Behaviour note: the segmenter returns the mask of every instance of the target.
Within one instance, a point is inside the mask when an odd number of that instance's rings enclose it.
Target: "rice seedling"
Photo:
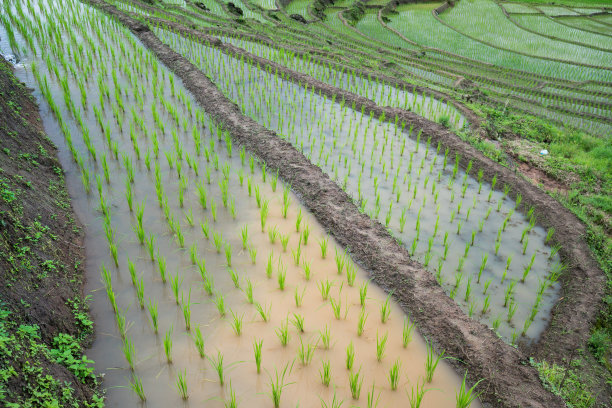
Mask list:
[[[301,293],[299,291],[297,287],[295,288],[294,297],[296,307],[301,307],[302,303],[306,288],[303,289]]]
[[[354,266],[347,262],[345,270],[346,270],[346,276],[348,285],[351,287],[353,286],[355,281],[356,275],[356,270]]]
[[[334,394],[331,401],[330,400],[329,406],[320,396],[319,398],[321,402],[321,407],[324,408],[341,408],[341,405],[342,407],[344,401],[342,400],[338,400],[337,397],[336,393],[334,390]]]
[[[367,408],[376,408],[378,405],[380,398],[381,393],[379,390],[378,395],[375,395],[375,382],[373,382],[370,390],[367,395]]]
[[[410,408],[420,408],[425,394],[425,393],[430,390],[425,388],[425,382],[420,382],[422,383],[417,382],[416,387],[411,387],[411,391],[410,394],[407,393],[408,398],[410,406]]]
[[[238,405],[237,400],[236,394],[232,386],[231,381],[230,382],[228,395],[229,393],[229,399],[225,400],[224,405],[225,408],[237,408]]]
[[[312,360],[316,346],[316,344],[309,343],[305,345],[304,344],[300,336],[300,346],[297,353],[300,361],[304,366],[309,365]]]
[[[388,334],[389,333],[385,333],[385,335],[381,337],[379,337],[378,331],[377,333],[377,338],[376,351],[377,361],[381,361],[384,356]]]
[[[287,269],[279,258],[278,271],[277,278],[278,286],[281,291],[284,291],[285,287],[286,275]]]
[[[352,340],[347,347],[346,350],[346,354],[345,363],[347,370],[351,370],[353,366],[355,354],[354,346]]]
[[[295,228],[296,226],[296,232],[300,232],[300,228],[302,223],[303,216],[300,208],[298,211],[298,213],[296,219]]]
[[[302,239],[304,245],[307,245],[310,233],[310,228],[308,223],[306,223],[304,227],[301,235]]]
[[[331,334],[330,329],[328,325],[327,325],[323,328],[324,329],[319,331],[319,333],[320,339],[324,349],[329,349],[331,344]]]
[[[273,378],[269,374],[269,383],[270,391],[268,394],[272,400],[274,408],[279,408],[281,399],[282,393],[285,388],[294,383],[286,383],[285,380],[286,376],[290,374],[293,368],[293,363],[290,367],[288,363],[280,373],[275,368],[275,377]]]
[[[257,250],[256,248],[252,247],[250,248],[249,249],[249,256],[252,264],[254,265],[256,264]]]
[[[391,390],[395,391],[397,388],[399,380],[401,362],[398,358],[390,369],[389,371],[388,378],[391,389]]]
[[[173,347],[172,332],[173,329],[171,325],[170,327],[166,332],[163,340],[164,350],[168,364],[172,364],[172,345]]]
[[[309,281],[311,277],[311,271],[310,262],[304,261],[303,260],[302,266],[303,264],[304,273],[304,277],[306,281]]]
[[[484,300],[482,310],[481,308],[481,313],[482,315],[486,314],[489,309],[490,303],[490,295],[487,295]]]
[[[325,259],[327,254],[328,242],[328,238],[325,238],[319,241],[319,245],[321,250],[321,255],[322,259]]]
[[[331,379],[331,365],[329,360],[326,360],[322,361],[322,366],[319,372],[322,384],[325,386],[329,386]]]
[[[380,312],[381,320],[382,324],[387,322],[389,318],[391,313],[391,309],[390,302],[391,294],[389,294],[386,299],[381,306]]]
[[[276,328],[276,333],[280,341],[282,346],[286,346],[288,343],[290,339],[290,335],[288,329],[288,317],[283,324],[282,322],[280,328]]]
[[[335,298],[330,298],[330,305],[332,309],[334,315],[337,320],[340,320],[342,316],[341,313],[341,300],[339,295],[338,300],[333,299]]]
[[[283,250],[283,252],[286,252],[287,247],[290,236],[289,234],[284,234],[286,235],[280,234],[280,240]]]
[[[235,288],[239,289],[240,287],[240,285],[239,276],[235,270],[231,268],[227,268],[228,272],[229,273]]]
[[[445,352],[443,350],[441,354],[436,355],[435,351],[430,343],[426,341],[427,353],[425,365],[426,371],[426,380],[429,384],[432,381],[434,374],[436,368],[439,362],[443,357]]]
[[[230,267],[232,266],[232,248],[230,243],[228,242],[226,242],[224,247],[227,266]]]
[[[201,330],[199,326],[196,326],[193,332],[193,340],[197,350],[201,358],[205,358],[206,357],[205,350],[205,345]]]
[[[144,391],[141,380],[140,379],[136,374],[133,374],[131,379],[130,382],[130,387],[134,392],[140,399],[142,402],[146,401],[146,397]]]
[[[122,350],[125,358],[132,372],[135,370],[136,359],[135,352],[135,348],[133,342],[128,338],[124,338],[123,343]]]
[[[464,375],[461,385],[459,389],[456,393],[456,408],[467,408],[471,406],[472,402],[477,399],[480,393],[475,393],[475,390],[478,385],[483,379],[476,382],[473,387],[469,388],[466,383],[467,377],[467,371]]]
[[[214,302],[221,317],[224,317],[226,313],[224,299],[223,295],[217,291]]]
[[[521,280],[522,283],[524,283],[533,265],[535,259],[536,253],[534,253],[531,258],[529,263],[528,264],[524,269],[523,274]]]
[[[406,348],[408,344],[409,344],[412,338],[412,332],[414,328],[414,322],[410,322],[410,321],[411,320],[406,317],[404,319],[404,323],[402,337],[402,343],[404,348]]]
[[[355,400],[359,399],[362,386],[363,382],[363,378],[360,374],[361,370],[361,367],[357,372],[353,373],[349,373],[349,387],[351,391],[352,398]]]
[[[213,242],[217,253],[220,255],[223,242],[221,233],[215,232],[213,232]]]
[[[304,328],[304,317],[298,314],[294,313],[293,314],[293,318],[291,322],[294,326],[299,332],[304,333],[305,329]]]
[[[157,334],[158,332],[158,306],[157,301],[153,302],[149,298],[148,308],[154,333]]]
[[[367,313],[365,312],[365,308],[362,308],[358,322],[357,329],[357,335],[360,336],[363,334],[364,329],[366,320],[367,320]]]
[[[177,375],[176,386],[179,394],[183,400],[188,400],[189,396],[187,385],[187,380],[186,369],[182,372],[178,371]]]
[[[178,271],[174,276],[170,275],[170,283],[172,291],[174,295],[175,301],[178,306],[179,303],[179,293],[182,281],[182,277],[180,280],[179,278]]]
[[[365,304],[367,293],[368,288],[370,281],[371,280],[368,280],[361,285],[360,290],[360,304],[363,308],[365,305]]]
[[[482,273],[486,267],[488,259],[488,254],[486,253],[482,256],[480,268],[478,274],[477,283],[480,283],[480,278],[481,280]]]
[[[240,336],[242,332],[243,320],[244,315],[238,315],[231,311],[233,319],[231,323],[232,328],[237,336]]]
[[[209,357],[207,357],[211,366],[217,373],[221,387],[222,386],[224,385],[225,376],[224,378],[224,368],[223,361],[224,357],[222,353],[218,350],[216,358],[208,356]]]
[[[262,319],[264,322],[268,322],[268,321],[270,317],[271,305],[266,308],[265,308],[259,303],[255,303],[255,307],[257,311],[260,315]]]
[[[323,282],[324,281],[319,281],[317,284],[322,297],[322,300],[325,301],[329,298],[330,290],[331,290],[332,282],[327,279]]]

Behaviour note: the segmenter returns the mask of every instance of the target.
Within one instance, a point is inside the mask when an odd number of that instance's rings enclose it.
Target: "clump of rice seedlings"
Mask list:
[[[259,303],[255,303],[255,307],[257,311],[260,315],[262,319],[264,322],[268,322],[270,315],[271,305],[266,308],[265,308]]]
[[[279,258],[277,280],[280,291],[284,291],[285,287],[286,275],[287,269],[284,265]]]
[[[136,362],[135,349],[133,342],[128,338],[124,338],[123,343],[122,350],[124,354],[124,356],[129,365],[131,370],[134,371]]]
[[[191,300],[190,302],[191,296],[191,289],[190,287],[188,294],[188,296],[186,302],[182,293],[181,296],[181,305],[185,323],[186,329],[188,331],[190,331],[191,327]]]
[[[529,263],[528,264],[525,268],[522,275],[521,282],[524,283],[533,265],[535,259],[536,253],[534,253],[531,258]]]
[[[246,278],[246,288],[244,289],[245,295],[249,304],[253,304],[254,303],[253,292],[253,285],[249,278]]]
[[[444,351],[440,354],[436,355],[435,351],[429,342],[426,342],[427,349],[427,353],[425,365],[426,371],[426,380],[429,384],[432,381],[434,374],[436,368],[439,362],[444,356]]]
[[[303,289],[301,293],[299,291],[297,287],[295,288],[294,297],[296,307],[301,307],[306,288]]]
[[[345,258],[344,254],[339,254],[338,250],[336,248],[335,253],[335,262],[337,267],[337,271],[338,275],[342,274],[342,272],[344,268],[345,262]]]
[[[466,383],[467,375],[467,371],[464,375],[460,389],[456,393],[456,408],[466,408],[470,407],[473,401],[478,397],[480,393],[476,393],[474,392],[477,386],[484,379],[482,379],[475,383],[473,387],[469,388]]]
[[[282,346],[286,346],[290,340],[290,336],[288,328],[288,317],[285,322],[281,324],[280,328],[276,328],[276,333],[280,341]]]
[[[361,310],[357,328],[357,335],[360,336],[363,334],[364,329],[366,320],[367,320],[367,313],[365,312],[365,308],[362,308]]]
[[[304,245],[307,245],[308,243],[309,236],[310,232],[310,228],[308,223],[306,223],[303,230],[301,235]]]
[[[319,333],[320,339],[324,349],[329,349],[331,344],[331,334],[330,329],[328,325],[326,325]]]
[[[283,250],[283,252],[286,252],[290,236],[288,233],[284,235],[281,234],[280,236],[280,240]]]
[[[301,210],[300,208],[298,211],[298,213],[296,219],[295,228],[296,226],[296,232],[299,232],[300,230],[301,225],[303,217]]]
[[[329,296],[332,284],[332,282],[327,279],[323,282],[324,281],[319,281],[318,283],[318,287],[322,297],[323,302],[329,298]]]
[[[232,386],[231,381],[230,380],[229,389],[229,399],[227,399],[224,403],[224,407],[227,408],[237,408],[237,399],[236,394]]]
[[[479,285],[481,277],[482,273],[486,267],[488,259],[488,254],[486,253],[482,256],[480,268],[478,274],[477,282]]]
[[[259,373],[260,375],[261,367],[261,361],[263,340],[262,339],[256,340],[258,339],[254,339],[253,342],[253,346],[255,361],[258,375]]]
[[[310,262],[304,261],[302,263],[304,271],[304,277],[306,281],[309,281],[311,277],[311,271]]]
[[[229,268],[227,269],[229,273],[235,288],[239,289],[240,287],[239,276],[235,270],[231,268]]]
[[[293,312],[293,317],[292,321],[291,321],[294,326],[299,332],[304,333],[305,329],[304,328],[304,317],[298,314],[294,313]]]
[[[249,256],[252,264],[255,265],[256,263],[257,249],[253,247],[250,247],[249,250]]]
[[[204,236],[207,240],[209,239],[210,231],[209,225],[207,220],[205,220],[200,222],[201,229]]]
[[[186,373],[186,369],[182,372],[178,372],[177,375],[176,386],[179,394],[183,400],[187,400],[189,397],[188,389],[187,388]]]
[[[301,255],[301,242],[300,242],[295,250],[292,250],[292,256],[294,260],[294,264],[299,267]]]
[[[410,322],[410,319],[406,318],[404,320],[402,339],[403,348],[404,347],[405,349],[410,342],[412,338],[412,333],[414,326],[414,322]]]
[[[228,242],[226,242],[224,247],[225,249],[225,253],[227,265],[229,267],[231,267],[232,263],[232,248],[230,243]]]
[[[221,293],[217,292],[214,301],[219,313],[221,317],[224,317],[226,313],[223,295]]]
[[[304,366],[309,365],[312,360],[316,346],[316,344],[309,343],[305,345],[304,344],[300,336],[300,346],[297,353],[300,361]]]
[[[269,204],[268,200],[263,200],[260,210],[260,218],[261,232],[265,232],[265,226],[267,219],[269,211]]]
[[[231,312],[233,319],[231,323],[232,328],[237,336],[240,336],[242,332],[243,320],[244,315],[238,315],[231,311]]]
[[[338,320],[340,320],[342,316],[341,313],[341,299],[339,295],[338,300],[333,299],[335,298],[330,298],[330,304],[335,317]]]
[[[321,250],[321,255],[322,259],[325,259],[327,254],[328,244],[328,238],[325,238],[319,241],[319,245]]]
[[[170,328],[166,331],[163,342],[165,355],[166,355],[167,362],[168,364],[172,364],[172,349],[173,345],[172,336],[172,326],[170,326]]]
[[[337,397],[336,393],[334,390],[334,394],[331,401],[330,401],[329,405],[325,402],[324,402],[322,398],[319,397],[321,401],[321,407],[324,408],[341,408],[342,405],[344,401],[342,400],[338,400]]]
[[[319,372],[322,384],[328,387],[330,383],[331,379],[331,365],[329,360],[326,360],[322,361],[322,366]]]
[[[347,347],[346,350],[346,355],[345,362],[347,370],[351,370],[353,366],[355,354],[354,346],[352,340]]]
[[[407,393],[408,398],[410,406],[410,408],[420,408],[425,394],[430,389],[426,389],[424,382],[418,383],[417,381],[416,387],[412,387],[410,394]]]
[[[158,306],[157,301],[153,302],[149,298],[148,308],[154,333],[158,334]]]
[[[213,242],[217,253],[220,255],[223,242],[221,234],[217,232],[213,232]]]
[[[363,308],[365,305],[365,304],[367,293],[368,288],[370,281],[371,280],[368,280],[361,285],[360,290],[360,304]]]
[[[484,300],[482,309],[481,310],[481,314],[486,314],[489,308],[490,304],[490,295],[487,295]]]
[[[286,364],[283,370],[279,373],[278,369],[275,372],[275,378],[269,375],[269,381],[270,391],[268,395],[271,397],[274,407],[275,408],[279,408],[282,394],[282,392],[285,388],[294,383],[285,383],[285,379],[287,375],[291,373],[293,367],[293,363],[290,368],[288,363]]]
[[[273,255],[272,251],[269,255],[266,270],[266,275],[269,280],[272,276],[273,269],[272,265]]]
[[[149,253],[150,260],[153,262],[155,261],[156,238],[152,233],[146,240],[148,253]]]
[[[355,401],[359,399],[362,386],[363,382],[363,377],[360,376],[361,367],[357,372],[353,373],[349,373],[349,385],[351,392],[352,397]]]
[[[194,328],[193,336],[193,340],[197,350],[201,358],[205,358],[206,357],[205,353],[205,349],[204,347],[205,345],[201,330],[199,326],[198,326]]]
[[[385,324],[388,320],[391,312],[390,300],[391,294],[389,294],[386,299],[381,306],[380,312],[381,318],[381,322]]]
[[[219,351],[218,350],[216,358],[208,356],[209,363],[210,363],[213,369],[217,372],[220,384],[222,387],[224,384],[224,371],[223,358],[224,360],[223,354]]]
[[[355,267],[352,264],[348,263],[346,265],[346,276],[348,285],[351,287],[353,286],[355,281],[356,275],[356,271]]]
[[[401,362],[399,358],[398,358],[390,369],[389,371],[388,378],[391,389],[391,390],[395,391],[397,388],[399,380]]]
[[[379,337],[378,331],[377,333],[377,338],[376,351],[377,361],[381,361],[384,356],[388,334],[389,333],[385,333],[385,335],[381,337]]]
[[[140,379],[136,374],[133,374],[131,379],[130,382],[130,388],[135,392],[142,402],[146,401],[146,397],[144,391],[141,380]]]
[[[380,397],[381,392],[379,390],[378,395],[375,395],[375,383],[373,383],[371,388],[367,395],[367,408],[377,408]]]
[[[268,234],[269,240],[271,244],[275,244],[277,237],[278,239],[279,234],[277,226],[274,226],[274,228],[268,228]]]
[[[182,281],[182,279],[183,278],[179,279],[178,271],[174,276],[170,275],[170,282],[172,291],[174,295],[176,304],[178,305],[179,303],[179,292]]]

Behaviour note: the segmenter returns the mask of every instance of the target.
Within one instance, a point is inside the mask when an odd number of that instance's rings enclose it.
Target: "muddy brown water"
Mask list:
[[[344,358],[347,345],[352,341],[355,348],[355,370],[361,367],[364,380],[359,402],[365,401],[367,391],[375,383],[381,406],[406,405],[406,391],[420,382],[425,374],[426,344],[416,331],[407,348],[402,347],[403,313],[392,301],[390,321],[380,323],[380,308],[386,297],[383,291],[370,284],[365,308],[368,318],[362,336],[356,334],[360,310],[358,289],[365,281],[366,273],[355,265],[357,276],[353,287],[349,287],[344,276],[337,274],[334,256],[337,246],[330,240],[327,258],[322,260],[318,242],[327,235],[292,194],[286,220],[281,214],[283,186],[279,181],[276,192],[272,191],[270,173],[266,184],[258,167],[251,176],[247,164],[241,165],[238,150],[229,158],[223,142],[215,141],[221,168],[226,164],[230,165],[229,193],[235,204],[236,219],[222,205],[218,183],[225,177],[210,164],[211,183],[205,185],[218,206],[218,218],[213,222],[210,208],[201,210],[195,186],[205,181],[206,161],[198,156],[199,176],[183,162],[182,168],[188,180],[183,207],[178,204],[178,179],[176,170],[170,169],[163,153],[175,150],[170,115],[161,104],[155,102],[167,127],[166,135],[157,128],[160,152],[158,163],[171,214],[180,223],[185,234],[186,248],[180,249],[156,200],[154,176],[136,156],[128,129],[134,127],[141,150],[152,149],[150,132],[147,137],[137,127],[135,117],[142,119],[149,132],[157,127],[149,110],[137,109],[133,92],[122,92],[121,98],[127,108],[123,129],[119,128],[108,105],[103,114],[119,152],[119,160],[113,159],[95,118],[92,107],[98,104],[97,83],[90,81],[83,118],[98,155],[106,154],[111,175],[109,185],[103,182],[102,193],[111,208],[111,219],[119,249],[118,268],[114,267],[108,249],[93,174],[102,175],[101,165],[89,158],[78,127],[62,102],[62,92],[56,77],[48,71],[39,51],[38,57],[24,58],[25,65],[16,71],[21,79],[35,88],[46,130],[60,148],[60,157],[76,210],[87,229],[87,291],[92,294],[92,313],[96,322],[97,338],[88,356],[96,361],[96,369],[105,375],[108,406],[136,405],[139,401],[129,388],[131,373],[121,351],[122,343],[113,312],[100,281],[99,271],[102,263],[111,271],[116,300],[129,325],[126,336],[136,345],[136,373],[143,383],[148,405],[181,406],[181,399],[174,388],[178,373],[186,370],[190,397],[186,405],[222,406],[229,393],[229,382],[236,392],[240,405],[269,406],[268,375],[295,360],[283,397],[283,404],[320,405],[319,397],[328,403],[335,391],[342,400],[351,401]],[[81,184],[81,173],[66,145],[57,122],[41,94],[30,69],[34,59],[42,76],[46,76],[52,94],[73,137],[74,144],[92,175],[92,194],[85,194]],[[300,335],[289,322],[291,340],[285,348],[280,345],[275,331],[292,312],[303,315],[305,323],[304,342],[315,343],[324,326],[329,325],[333,339],[331,350],[316,349],[312,362],[304,367],[296,358]],[[162,95],[179,110],[180,123],[187,121],[188,128],[175,127],[185,153],[197,158],[191,132],[193,124],[201,134],[204,147],[214,140],[207,119],[199,124],[196,113],[170,94],[169,72],[159,66]],[[247,277],[253,283],[255,300],[271,307],[271,321],[263,323],[254,308],[231,280],[223,250],[218,254],[202,234],[198,221],[205,221],[232,246],[232,268],[239,274],[241,287],[245,287]],[[150,57],[140,44],[100,13],[76,2],[62,3],[62,14],[87,16],[115,44],[123,43],[127,50],[126,60],[134,60],[138,52]],[[124,153],[134,163],[135,181],[132,188],[136,203],[145,203],[144,224],[146,233],[156,236],[156,261],[150,261],[147,249],[138,243],[134,233],[135,218],[124,198],[126,170],[121,158]],[[454,406],[454,395],[461,378],[443,361],[437,369],[424,400],[424,406]],[[271,202],[267,225],[290,237],[286,253],[278,242],[270,244],[267,231],[262,233],[254,197],[247,192],[247,176]],[[168,275],[178,274],[183,297],[191,290],[192,330],[186,331],[183,315],[168,284],[163,283],[158,272],[160,255],[166,258]],[[216,292],[224,294],[227,313],[222,319],[210,296],[205,293],[196,267],[191,262],[188,248],[195,242],[199,259],[206,259],[206,268],[214,279]],[[127,266],[128,258],[134,263],[138,277],[144,279],[145,299],[157,302],[159,313],[159,334],[154,335],[147,310],[139,307]],[[226,367],[226,385],[222,388],[208,360],[199,358],[190,335],[197,325],[203,331],[207,356],[215,357],[217,350],[224,354]],[[310,229],[308,244],[302,245],[302,258],[311,263],[312,279],[305,281],[303,266],[295,266],[291,251],[297,249],[300,234],[294,229],[299,210]],[[316,284],[328,279],[332,282],[331,296],[341,301],[347,316],[337,320],[333,315],[329,301],[323,301]],[[267,256],[272,252],[277,266],[279,257],[287,269],[286,289],[282,291],[278,288],[276,267],[270,280],[265,273]],[[101,60],[109,71],[101,79],[114,92],[111,69],[124,57],[110,58],[110,49],[99,48]],[[256,375],[251,342],[255,337],[263,339],[263,374]],[[390,390],[386,379],[390,367],[398,357],[402,363],[398,391]],[[248,224],[250,247],[258,249],[254,267],[247,252],[241,249],[240,229]],[[331,361],[332,383],[329,388],[320,385],[319,372],[321,360]],[[173,364],[166,363],[162,338],[171,326],[173,343]],[[381,363],[376,360],[376,333],[388,335],[387,349]],[[95,33],[70,20],[69,24],[78,39],[93,38],[100,45]],[[230,310],[245,317],[243,332],[239,337],[232,331]],[[118,85],[125,89],[132,89],[127,75],[128,67],[117,73]],[[79,101],[79,87],[71,77],[68,83],[73,102]],[[150,88],[141,87],[146,107],[155,100]],[[304,292],[302,307],[295,306],[295,288]],[[196,225],[190,228],[185,220],[190,208],[193,212]],[[193,99],[174,78],[176,92],[181,90],[187,99]],[[152,79],[140,77],[141,85],[151,86]],[[151,70],[147,59],[135,64]],[[138,114],[130,118],[129,107],[135,107]],[[245,173],[243,186],[239,181],[240,168]],[[94,62],[94,77],[101,65]]]

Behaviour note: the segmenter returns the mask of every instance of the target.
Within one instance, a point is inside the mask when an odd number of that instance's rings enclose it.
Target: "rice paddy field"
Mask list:
[[[0,204],[2,289],[0,303],[0,401],[2,406],[149,407],[190,406],[233,407],[603,407],[611,405],[612,314],[610,301],[612,132],[612,8],[602,0],[550,4],[534,1],[461,0],[452,2],[293,0],[66,0],[6,0],[0,9],[0,49],[9,79],[0,83],[4,119],[0,118]],[[52,263],[47,254],[63,255],[39,239],[50,231],[43,220],[57,218],[42,201],[21,203],[23,192],[48,158],[42,145],[23,136],[29,127],[57,147],[54,173],[64,179],[68,195],[58,202],[78,220],[49,235],[52,241],[69,243],[81,258],[71,266]],[[69,315],[60,319],[37,288],[43,283],[57,288],[74,285],[75,296],[60,295]],[[15,86],[32,93],[33,112],[16,95]],[[32,145],[40,154],[20,153],[15,140]],[[25,208],[39,214],[35,219],[16,222]],[[82,233],[82,242],[67,242],[70,230]],[[80,335],[67,335],[70,324],[80,327]],[[51,185],[38,193],[54,195],[58,188]],[[32,264],[43,268],[30,281]],[[12,290],[22,298],[17,302],[6,294]]]

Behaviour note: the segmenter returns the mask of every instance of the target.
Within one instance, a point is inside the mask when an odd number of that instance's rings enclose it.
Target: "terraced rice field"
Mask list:
[[[606,226],[607,187],[612,137],[612,51],[607,8],[482,0],[419,3],[231,0],[224,1],[8,0],[1,5],[0,53],[13,63],[16,77],[30,87],[40,107],[44,130],[56,145],[76,213],[86,231],[86,288],[97,335],[86,353],[103,379],[104,399],[94,406],[368,406],[452,407],[505,406],[598,406],[606,393],[548,391],[565,383],[542,384],[541,364],[575,358],[573,349],[585,347],[604,289],[601,255],[594,257],[584,235],[584,225],[561,205],[581,198],[566,192],[591,166],[592,184],[602,183],[587,213]],[[582,149],[573,155],[564,135]],[[20,401],[11,390],[1,402]]]

